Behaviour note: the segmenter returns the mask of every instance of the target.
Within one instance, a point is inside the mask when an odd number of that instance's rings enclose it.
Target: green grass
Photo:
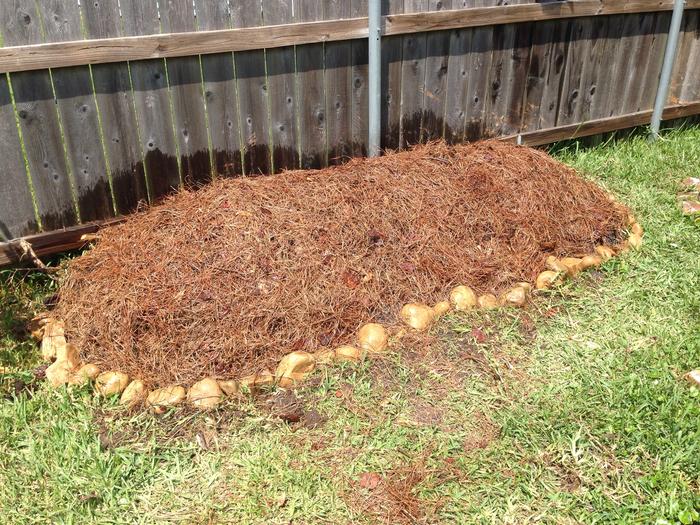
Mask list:
[[[316,383],[297,392],[305,404],[328,419],[314,430],[287,424],[271,414],[264,401],[244,399],[210,415],[178,411],[158,420],[148,414],[123,415],[113,404],[96,399],[88,390],[51,390],[45,387],[0,402],[0,523],[368,523],[400,521],[392,496],[411,473],[419,475],[406,495],[425,523],[700,523],[700,392],[681,379],[686,371],[700,367],[700,227],[679,212],[675,199],[680,179],[700,172],[700,129],[673,131],[652,146],[641,137],[577,151],[575,142],[554,152],[631,206],[646,230],[644,250],[613,260],[597,272],[542,297],[530,311],[452,316],[441,323],[432,342],[407,348],[383,361],[320,370]],[[9,389],[15,379],[30,380],[29,368],[37,364],[36,348],[18,330],[54,286],[46,277],[4,273],[0,287],[0,363],[18,371],[3,378],[3,388]],[[364,472],[378,473],[384,482],[372,491],[357,481]]]

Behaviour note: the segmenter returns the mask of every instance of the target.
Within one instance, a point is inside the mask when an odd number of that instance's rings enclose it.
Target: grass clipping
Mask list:
[[[275,366],[282,356],[297,349],[310,351],[352,342],[357,329],[365,322],[395,323],[403,303],[445,301],[453,285],[466,284],[481,293],[499,292],[518,280],[533,282],[548,256],[585,256],[599,244],[614,245],[622,241],[628,209],[611,202],[605,192],[543,152],[493,141],[453,147],[438,142],[377,159],[355,160],[341,166],[318,171],[297,171],[266,177],[219,180],[198,191],[185,191],[103,233],[96,247],[70,262],[61,286],[56,316],[65,321],[68,339],[79,346],[83,358],[105,369],[119,370],[154,387],[176,383],[187,384],[204,377],[233,378]]]

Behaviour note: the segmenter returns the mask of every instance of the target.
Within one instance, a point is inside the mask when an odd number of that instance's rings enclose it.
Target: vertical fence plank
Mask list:
[[[423,94],[425,79],[425,67],[427,42],[425,33],[403,35],[401,91],[401,115],[399,147],[403,149],[420,142],[423,111]],[[419,12],[427,10],[427,0],[404,0],[404,13]]]
[[[547,70],[540,103],[538,127],[543,128],[554,127],[559,113],[560,95],[567,65],[566,60],[571,24],[571,20],[557,20],[554,24],[546,58],[547,62]]]
[[[472,38],[467,73],[469,80],[467,88],[465,124],[463,140],[472,141],[482,138],[484,134],[487,97],[490,88],[489,83],[489,78],[493,56],[491,50],[493,26],[474,27]],[[470,7],[484,7],[492,4],[487,0],[474,0]]]
[[[181,186],[181,181],[177,147],[175,141],[165,62],[162,58],[129,63],[141,148],[144,153],[144,165],[149,184],[149,195],[154,202]],[[160,32],[160,23],[156,0],[120,0],[124,32],[127,36],[155,34]]]
[[[473,29],[460,29],[451,32],[447,79],[446,99],[444,117],[443,136],[447,142],[451,144],[461,142],[464,136],[467,108],[467,94],[471,77],[469,70],[471,54],[470,52]]]
[[[273,150],[273,164],[274,172],[279,172],[286,169],[295,169],[299,166],[296,115],[297,100],[296,89],[296,77],[293,46],[266,50],[267,77],[270,109],[271,142]],[[263,21],[265,25],[287,24],[292,22],[292,0],[263,0]]]
[[[352,80],[351,63],[351,46],[350,42],[327,42],[325,46],[324,69],[324,80],[326,88],[326,107],[328,158],[329,164],[338,164],[347,160],[351,154],[350,136],[351,128],[351,84]],[[351,3],[347,0],[325,0],[323,17],[327,20],[350,18]]]
[[[54,69],[52,74],[54,89],[63,129],[63,137],[69,165],[75,184],[81,221],[96,221],[114,216],[110,185],[107,173],[107,165],[101,138],[101,133],[90,73],[88,65]],[[80,12],[77,0],[43,0],[37,3],[41,10],[39,14],[45,32],[44,41],[49,42],[76,40],[82,39]]]
[[[671,13],[656,13],[651,45],[648,51],[648,60],[646,65],[645,80],[645,85],[640,95],[638,103],[638,107],[643,110],[653,108],[656,92],[658,88],[660,74],[668,36],[668,28],[670,24]]]
[[[615,114],[622,114],[637,111],[640,94],[645,85],[646,63],[648,56],[650,41],[649,35],[653,26],[652,14],[628,15],[625,19],[618,56],[620,67],[614,80],[615,84],[619,84],[624,95],[618,102]]]
[[[366,156],[368,151],[367,143],[369,130],[368,113],[368,41],[364,39],[351,41],[351,117],[350,132],[351,148],[350,155],[354,157]],[[351,0],[351,11],[350,16],[354,18],[368,16],[368,0]],[[386,85],[382,84],[382,92],[386,91]]]
[[[32,178],[35,197],[43,230],[53,230],[77,224],[78,220],[76,201],[62,145],[61,132],[49,72],[45,70],[14,73],[10,77],[10,83],[13,90],[29,168]],[[42,42],[41,25],[34,0],[18,0],[11,4],[3,3],[3,26],[4,44],[8,46],[18,45],[37,44]]]
[[[327,128],[325,106],[326,96],[324,82],[324,44],[310,44],[296,47],[297,76],[298,92],[299,134],[301,147],[300,152],[300,164],[303,169],[325,167],[328,161],[327,150]],[[309,22],[323,19],[322,4],[316,0],[297,0],[295,4],[295,22]]]
[[[2,169],[0,173],[0,233],[0,239],[7,240],[33,233],[38,230],[37,218],[34,212],[34,205],[23,157],[7,75],[0,75],[0,158],[2,158]]]
[[[142,154],[127,63],[93,64],[92,73],[97,107],[100,117],[111,177],[112,187],[118,213],[128,213],[136,209],[139,203],[148,200],[148,194]],[[123,36],[118,0],[82,1],[86,37],[93,39],[106,38]]]
[[[686,71],[685,78],[681,86],[680,99],[682,101],[698,100],[700,96],[700,18],[699,14],[696,10],[693,16],[689,18],[689,32],[687,37],[691,39],[691,47],[686,64]]]
[[[265,64],[265,54],[263,50],[255,50],[236,53],[235,60],[238,83],[241,129],[243,134],[244,160],[244,170],[247,175],[271,173],[272,163],[271,152],[269,142],[269,110]],[[261,0],[243,0],[232,5],[232,19],[233,27],[247,27],[260,26],[262,22]]]
[[[593,28],[592,19],[583,18],[572,21],[571,40],[567,52],[566,59],[567,65],[562,83],[557,121],[561,126],[574,123],[581,113],[581,107],[583,103],[583,76],[587,57],[590,53],[591,39]]]
[[[697,11],[687,11],[684,15],[681,27],[676,58],[670,84],[668,102],[672,103],[676,103],[683,100],[684,85],[688,85],[687,80],[695,75],[688,75],[692,70],[691,54],[696,35],[698,31],[698,19],[700,15]]]
[[[384,102],[381,106],[382,116],[381,148],[395,150],[400,147],[401,103],[402,62],[403,44],[403,36],[389,36],[382,39],[381,82]],[[383,3],[383,14],[401,14],[404,8],[403,0],[389,0]]]
[[[600,98],[606,97],[604,91],[597,89],[602,67],[602,62],[606,60],[604,53],[607,41],[608,25],[607,17],[603,17],[606,19],[599,22],[595,20],[591,20],[592,28],[589,48],[587,53],[584,57],[584,70],[582,74],[582,96],[583,98],[579,113],[577,115],[577,122],[581,122],[592,119]]]
[[[178,145],[183,181],[186,185],[198,186],[210,181],[212,172],[210,158],[208,134],[204,101],[202,79],[199,56],[167,58],[166,63],[173,109],[173,116],[175,124],[175,134]],[[196,25],[192,0],[161,0],[161,32],[166,33],[191,32],[196,30]]]
[[[451,31],[434,31],[427,34],[426,39],[426,54],[423,87],[423,97],[420,136],[420,142],[441,138],[443,133],[447,83],[447,77],[450,49]],[[428,11],[448,10],[452,8],[452,0],[430,0],[427,6]]]
[[[207,115],[209,126],[213,160],[215,173],[224,176],[235,176],[243,173],[240,126],[234,65],[234,54],[230,53],[209,54],[201,57]],[[196,0],[195,4],[199,30],[218,30],[232,28],[229,0]]]
[[[524,94],[527,81],[533,32],[535,24],[527,22],[515,25],[514,43],[510,55],[510,65],[507,78],[506,105],[504,119],[499,132],[507,135],[521,130],[524,101]]]

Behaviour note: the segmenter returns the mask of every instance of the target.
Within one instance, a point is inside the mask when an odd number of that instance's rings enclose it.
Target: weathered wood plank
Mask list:
[[[698,12],[691,18],[689,27],[693,30],[689,34],[692,36],[692,42],[687,62],[685,78],[681,87],[680,99],[683,101],[690,100],[697,100],[700,96],[700,17]]]
[[[493,55],[492,50],[493,26],[475,28],[472,38],[467,75],[469,79],[467,90],[467,102],[465,118],[464,141],[470,141],[478,140],[483,137],[485,128],[488,93],[490,89],[489,79]],[[473,0],[474,5],[478,7],[489,5],[489,0]]]
[[[581,112],[584,98],[582,94],[586,62],[592,42],[593,23],[590,18],[583,18],[572,21],[570,40],[565,59],[567,63],[560,92],[559,110],[556,121],[558,125],[565,125],[575,123]]]
[[[267,78],[270,109],[270,117],[273,172],[279,172],[285,170],[298,168],[299,162],[299,147],[297,134],[296,111],[297,104],[296,77],[293,46],[266,50]],[[263,14],[263,21],[265,25],[277,25],[293,22],[292,7],[293,0],[263,0],[262,6]]]
[[[328,164],[327,145],[327,124],[325,102],[326,97],[324,82],[324,44],[319,44],[300,45],[296,49],[299,123],[300,153],[300,166],[305,169],[324,167]],[[295,3],[295,20],[301,23],[321,20],[323,16],[322,4],[315,0],[300,0]]]
[[[270,130],[268,88],[265,69],[265,54],[263,49],[236,53],[235,58],[237,77],[241,126],[243,140],[244,162],[244,172],[249,175],[262,174],[269,174],[272,170],[272,152],[270,148]],[[232,22],[235,27],[244,27],[259,26],[263,23],[260,0],[244,0],[232,6]]]
[[[607,17],[599,21],[591,18],[592,28],[589,51],[585,57],[584,71],[582,74],[582,88],[583,102],[577,115],[576,121],[581,122],[591,120],[597,118],[597,109],[600,105],[600,101],[606,97],[606,93],[603,89],[599,89],[599,81],[604,82],[604,77],[603,64],[608,62],[609,59],[604,52],[608,43],[607,36],[609,29],[609,19]]]
[[[67,68],[60,68],[53,71],[52,78],[63,130],[63,136],[68,163],[75,184],[81,221],[87,222],[105,219],[114,215],[114,206],[110,184],[107,172],[107,164],[101,139],[102,133],[96,108],[89,66],[76,66]],[[68,2],[61,0],[44,0],[37,3],[44,31],[44,39],[48,42],[75,40],[82,37],[82,32],[79,7],[77,2]]]
[[[201,70],[198,56],[168,58],[166,60],[175,127],[175,134],[178,145],[183,182],[188,185],[197,187],[211,180],[212,172],[211,166]],[[168,33],[195,31],[196,25],[192,0],[161,0],[161,31]]]
[[[110,175],[112,189],[118,213],[128,213],[136,209],[140,202],[148,202],[148,192],[141,148],[127,63],[113,63],[92,65],[92,74],[97,108],[99,112]],[[118,0],[101,0],[90,2],[82,2],[84,26],[87,38],[106,38],[123,36],[122,26]]]
[[[638,110],[645,110],[653,107],[658,86],[667,41],[671,15],[670,13],[657,13],[655,16],[655,26],[652,35],[652,41],[648,53],[648,60],[646,65],[645,78],[645,84],[642,90],[638,103]]]
[[[77,204],[63,150],[58,113],[56,108],[49,71],[30,71],[11,75],[10,82],[14,95],[29,168],[32,177],[34,193],[43,230],[52,230],[73,225],[78,222]],[[3,39],[5,44],[10,46],[41,43],[42,39],[41,21],[37,13],[34,0],[17,0],[11,4],[3,3],[0,12],[2,16]]]
[[[179,156],[174,134],[174,126],[167,80],[165,61],[160,59],[131,62],[130,67],[134,101],[142,152],[144,152],[144,165],[149,185],[149,195],[153,203],[182,185],[180,173]],[[155,0],[120,0],[124,32],[128,35],[140,35],[157,34],[160,30],[159,14]]]
[[[367,37],[367,19],[363,17],[345,20],[327,21],[255,28],[156,35],[127,38],[104,39],[99,42],[85,41],[14,47],[10,49],[0,49],[0,72],[64,67],[78,65],[151,59],[291,46],[311,43],[340,41]],[[576,0],[564,2],[533,3],[432,12],[390,15],[384,16],[385,36],[408,34],[471,27],[604,15],[670,11],[674,0]],[[686,0],[686,9],[700,9],[700,0]],[[405,0],[410,2],[422,0]]]
[[[351,118],[350,128],[351,148],[350,155],[354,157],[367,156],[367,148],[369,128],[368,121],[369,102],[368,95],[368,40],[354,40],[351,44]],[[351,17],[355,18],[367,16],[368,10],[368,0],[351,0]],[[386,90],[387,85],[383,83],[383,91]]]
[[[451,31],[438,31],[427,34],[426,39],[426,55],[423,88],[423,95],[420,142],[442,138],[444,127],[444,118],[446,98],[448,63],[449,62]],[[427,7],[430,11],[452,10],[452,0],[429,0]]]
[[[420,142],[422,125],[426,54],[427,46],[427,37],[425,33],[405,34],[403,40],[401,90],[401,117],[399,143],[399,148],[404,149]],[[426,11],[428,0],[404,0],[404,9],[406,13]]]
[[[402,61],[403,47],[403,36],[388,36],[382,38],[382,61],[381,66],[382,74],[381,83],[384,103],[380,105],[382,113],[381,118],[381,147],[385,149],[394,150],[398,149],[400,144],[401,104]],[[383,15],[403,13],[404,5],[403,0],[390,0],[383,4]]]
[[[234,176],[243,174],[241,127],[241,121],[239,117],[234,57],[230,51],[225,53],[202,55],[201,59],[204,88],[214,168],[215,173],[222,176]],[[229,0],[195,0],[195,5],[199,30],[204,31],[230,29],[232,25]]]
[[[446,141],[452,144],[461,142],[464,136],[468,101],[467,99],[471,80],[470,70],[471,48],[472,37],[474,33],[474,29],[458,29],[451,32],[447,78],[447,85],[444,118],[443,135]]]
[[[352,54],[352,47],[350,42],[330,42],[325,45],[324,68],[324,78],[326,94],[326,106],[328,157],[329,164],[339,164],[348,160],[352,154],[351,141],[351,114],[352,72],[351,68]],[[323,2],[324,8],[323,19],[350,19],[351,7],[351,2],[347,0],[327,0]]]
[[[30,181],[25,166],[7,75],[0,75],[0,158],[2,158],[2,168],[0,175],[0,239],[8,240],[38,232],[38,218],[35,214],[34,204],[30,187]]]

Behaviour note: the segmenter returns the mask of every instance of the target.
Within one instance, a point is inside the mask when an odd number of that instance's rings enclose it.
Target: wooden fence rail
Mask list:
[[[367,0],[26,0],[0,1],[0,240],[28,236],[42,254],[75,245],[82,233],[93,231],[95,222],[114,220],[181,187],[205,183],[213,177],[275,173],[284,169],[319,168],[367,153]],[[673,0],[575,0],[537,3],[519,0],[500,6],[498,0],[384,0],[382,147],[396,150],[439,137],[454,143],[496,136],[536,144],[646,124],[654,102]],[[700,0],[688,0],[665,118],[700,114]],[[0,265],[14,258],[12,247],[0,244]]]

